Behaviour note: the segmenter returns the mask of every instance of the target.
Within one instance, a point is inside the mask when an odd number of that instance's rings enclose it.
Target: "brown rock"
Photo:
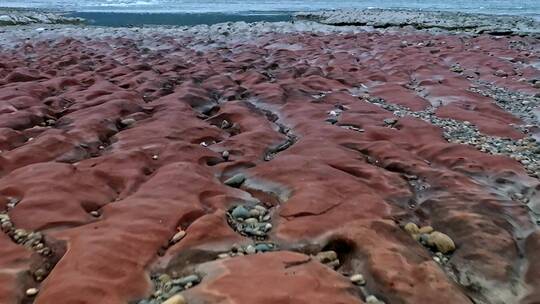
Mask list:
[[[423,234],[429,234],[433,232],[434,231],[433,227],[429,226],[424,226],[419,229],[418,233]]]
[[[315,259],[324,264],[332,262],[336,260],[337,260],[338,257],[336,252],[334,251],[323,251],[325,252],[320,252],[316,254]]]
[[[429,246],[436,247],[438,251],[443,253],[447,253],[451,252],[455,250],[455,245],[452,239],[447,235],[443,233],[436,231],[430,234],[427,242]]]
[[[409,222],[404,226],[405,232],[406,230],[409,234],[414,235],[419,233],[419,229],[417,225],[415,223]]]

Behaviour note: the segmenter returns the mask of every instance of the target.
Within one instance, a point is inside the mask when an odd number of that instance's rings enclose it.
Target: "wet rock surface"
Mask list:
[[[540,200],[538,122],[539,41],[533,37],[451,34],[432,34],[417,30],[375,31],[360,27],[337,27],[308,22],[287,23],[225,24],[187,28],[147,28],[117,29],[59,26],[45,28],[19,27],[0,32],[0,303],[263,303],[451,303],[528,304],[538,302]]]

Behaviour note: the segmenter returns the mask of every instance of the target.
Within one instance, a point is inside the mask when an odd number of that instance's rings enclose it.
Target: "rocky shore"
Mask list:
[[[64,14],[59,12],[55,12],[43,10],[43,11],[19,9],[1,8],[0,6],[0,26],[26,25],[33,24],[83,24],[84,20],[81,18],[68,17]]]
[[[311,21],[268,23],[232,23],[186,27],[107,28],[65,25],[0,27],[0,303],[60,304],[64,303],[139,304],[253,303],[484,304],[534,304],[540,299],[540,112],[540,41],[532,35],[469,33],[347,25],[334,26]]]
[[[483,33],[497,35],[533,35],[540,38],[540,22],[528,17],[505,15],[498,16],[483,14],[473,14],[458,12],[430,11],[421,11],[389,9],[357,9],[355,10],[341,10],[310,12],[299,12],[294,15],[295,19],[300,20],[309,20],[331,25],[345,25],[372,26],[376,28],[406,27],[409,26],[418,29],[440,30],[466,32],[481,34]]]

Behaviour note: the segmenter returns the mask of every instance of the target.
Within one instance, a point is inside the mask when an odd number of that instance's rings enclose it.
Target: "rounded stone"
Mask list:
[[[136,121],[135,119],[131,118],[125,118],[127,119],[122,119],[121,122],[122,125],[127,127],[133,125]]]
[[[270,231],[273,227],[272,224],[268,223],[267,222],[264,226],[264,231],[266,232]]]
[[[237,174],[224,181],[224,184],[233,187],[239,187],[245,182],[246,178],[244,174],[238,173],[240,174]]]
[[[447,235],[443,233],[436,231],[431,233],[428,237],[427,242],[428,245],[434,247],[443,254],[451,252],[455,250],[455,245],[452,239]]]
[[[158,278],[159,281],[164,284],[165,283],[169,282],[171,281],[171,277],[167,274],[161,274]]]
[[[163,302],[161,303],[164,304],[187,304],[186,300],[185,299],[182,295],[178,294],[169,298]]]
[[[244,206],[240,205],[239,205],[232,210],[231,214],[233,217],[233,218],[237,219],[242,218],[240,219],[245,219],[249,218],[249,212]]]
[[[384,123],[387,125],[393,125],[397,123],[397,119],[393,118],[386,118],[388,119],[384,119]]]
[[[257,252],[267,252],[272,250],[272,248],[269,244],[261,243],[256,245],[255,244],[255,248]]]
[[[404,226],[404,230],[408,232],[408,233],[412,235],[417,234],[419,233],[419,229],[417,225],[415,223],[409,222]]]
[[[335,260],[337,260],[337,253],[334,251],[322,251],[324,252],[319,252],[315,257],[318,261],[325,264],[325,263],[329,263]]]
[[[248,217],[245,221],[246,224],[249,224],[254,225],[258,223],[259,222],[257,218],[251,217],[249,219]]]
[[[223,120],[221,124],[221,128],[224,129],[226,129],[230,127],[231,125],[227,120]]]
[[[195,274],[187,276],[177,279],[173,280],[173,284],[184,285],[189,284],[187,283],[195,284],[200,282],[200,278],[196,275]]]
[[[228,160],[230,155],[229,151],[223,151],[222,154],[223,159]]]
[[[172,237],[171,242],[172,244],[176,243],[183,239],[186,235],[186,232],[182,230],[180,231],[179,231]]]
[[[30,288],[26,290],[26,295],[31,297],[37,295],[39,291],[37,288]]]
[[[366,282],[362,274],[355,274],[351,276],[350,279],[351,282],[357,285],[365,285]]]
[[[248,245],[245,250],[246,253],[248,254],[252,254],[256,253],[256,248],[252,245]]]
[[[34,273],[34,277],[40,281],[38,278],[42,278],[41,279],[47,274],[46,270],[42,268],[38,268]]]
[[[261,205],[257,205],[253,208],[257,210],[262,214],[266,214],[267,210],[267,208]]]
[[[418,233],[423,234],[429,234],[433,232],[434,231],[433,227],[429,226],[425,226],[420,228]]]
[[[261,213],[258,209],[254,208],[253,208],[249,210],[249,216],[254,218],[258,218],[261,214]]]
[[[366,297],[366,304],[384,304],[384,302],[380,301],[377,297],[373,295],[370,295]]]

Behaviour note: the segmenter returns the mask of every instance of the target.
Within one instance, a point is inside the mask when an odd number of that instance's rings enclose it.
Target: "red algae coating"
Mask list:
[[[530,136],[515,126],[531,122],[499,105],[493,97],[480,95],[470,88],[485,89],[490,84],[527,97],[540,93],[534,85],[540,74],[532,65],[539,60],[539,41],[529,37],[504,37],[428,34],[424,32],[290,33],[260,33],[255,37],[219,35],[215,37],[177,32],[125,30],[124,35],[100,35],[82,30],[69,39],[58,29],[29,40],[9,38],[13,47],[0,49],[0,206],[13,228],[41,234],[50,253],[12,238],[15,232],[6,228],[0,236],[0,303],[58,304],[63,303],[148,303],[157,289],[155,277],[167,273],[175,278],[196,273],[202,280],[183,294],[189,303],[344,303],[365,303],[370,295],[388,303],[430,304],[435,303],[531,303],[540,301],[539,237],[536,216],[540,211],[540,184],[530,170],[539,161],[533,152],[528,165],[511,153],[535,151],[537,142],[499,153],[485,153],[463,138],[507,138],[514,143]],[[271,227],[263,240],[275,244],[274,251],[226,258],[232,247],[259,243],[231,228],[230,209],[240,204],[265,206],[269,211]],[[413,237],[402,228],[409,222],[445,233],[455,244],[455,250],[444,255],[423,245],[419,234]],[[319,262],[312,256],[329,249],[335,251],[340,264],[330,267]],[[348,278],[361,273],[367,284],[355,285]],[[463,134],[451,129],[474,125],[476,132]],[[25,296],[27,288],[38,288],[36,296]],[[47,270],[38,281],[36,272],[42,268]],[[430,112],[429,119],[416,114]],[[241,174],[241,182],[229,182]],[[173,241],[179,231],[186,233]]]

